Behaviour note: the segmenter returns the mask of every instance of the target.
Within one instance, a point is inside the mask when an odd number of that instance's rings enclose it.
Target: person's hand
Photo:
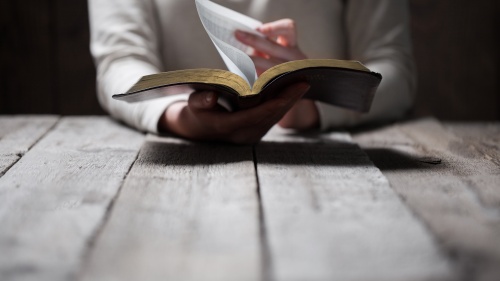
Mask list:
[[[217,103],[217,94],[213,92],[195,92],[191,94],[188,101],[175,103],[169,106],[159,121],[159,129],[172,132],[178,135],[189,139],[200,140],[215,140],[243,144],[252,144],[258,142],[267,132],[273,125],[277,123],[290,108],[306,93],[309,88],[307,83],[301,82],[288,87],[274,98],[252,108],[235,112],[228,112],[221,108]]]
[[[255,50],[251,57],[256,67],[258,76],[266,70],[276,65],[286,62],[296,60],[306,59],[307,57],[300,49],[297,44],[297,35],[294,21],[290,19],[282,19],[277,21],[266,23],[256,29],[266,37],[257,36],[253,34],[244,32],[239,30],[235,32],[236,39],[242,43],[251,47]]]
[[[306,59],[307,57],[300,49],[297,44],[297,34],[294,21],[290,19],[284,19],[264,24],[257,29],[257,30],[266,36],[262,37],[241,31],[236,31],[235,35],[238,40],[254,49],[254,53],[251,57],[256,67],[258,75],[270,68],[276,65],[286,62],[295,60]],[[302,130],[312,129],[319,126],[319,115],[318,110],[314,102],[310,100],[305,99],[297,102],[284,116],[278,123],[281,127]]]

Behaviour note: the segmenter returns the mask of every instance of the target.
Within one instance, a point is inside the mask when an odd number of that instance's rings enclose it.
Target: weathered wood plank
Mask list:
[[[54,126],[58,119],[56,116],[0,116],[0,177],[15,163],[49,130]]]
[[[424,227],[407,209],[390,187],[386,179],[357,145],[353,144],[348,134],[341,133],[303,138],[283,135],[276,132],[270,134],[256,148],[257,169],[271,264],[270,274],[273,280],[448,280],[453,278],[448,262],[438,250],[433,240]]]
[[[463,173],[470,186],[478,195],[480,199],[486,206],[496,208],[500,216],[500,123],[448,123],[443,126],[452,134],[446,134],[448,145],[448,150],[453,156],[461,167],[467,171]]]
[[[258,200],[256,190],[257,186],[251,146],[233,146],[229,145],[192,143],[176,139],[149,136],[126,180],[108,223],[96,243],[89,257],[87,266],[82,270],[81,280],[261,280],[261,271]]]
[[[63,118],[54,129],[50,132],[27,153],[0,180],[0,280],[72,280],[78,270],[87,247],[101,226],[110,203],[117,193],[125,175],[136,157],[144,136],[132,130],[119,125],[108,118],[80,117],[82,118]]]
[[[461,139],[461,141],[466,143],[470,146],[482,153],[484,157],[500,166],[500,123],[489,122],[489,123],[481,122],[483,123],[475,122],[447,122],[442,124],[446,129]]]
[[[461,139],[450,133],[434,119],[419,120],[359,134],[354,137],[389,180],[394,190],[401,196],[416,215],[422,219],[451,258],[456,262],[462,279],[467,280],[498,280],[500,273],[500,218],[497,206],[499,175],[498,167],[473,147],[465,144]],[[435,159],[433,162],[426,159]]]

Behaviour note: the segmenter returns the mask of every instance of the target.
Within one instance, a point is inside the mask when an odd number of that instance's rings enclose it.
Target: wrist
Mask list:
[[[310,100],[301,100],[292,107],[278,123],[281,127],[286,128],[300,130],[306,130],[318,128],[320,123],[319,112],[314,102]]]
[[[181,117],[183,113],[187,107],[187,101],[178,101],[168,106],[162,115],[158,123],[158,131],[163,132],[168,132],[176,134],[180,134],[181,125],[180,123],[182,119]]]

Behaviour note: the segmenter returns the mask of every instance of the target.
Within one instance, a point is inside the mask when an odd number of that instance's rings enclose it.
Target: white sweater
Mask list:
[[[375,120],[394,119],[402,116],[412,104],[415,81],[408,22],[409,18],[407,1],[399,0],[221,0],[216,2],[265,22],[286,18],[294,19],[298,30],[298,41],[300,49],[310,58],[358,59],[372,70],[382,74],[383,78],[375,97],[370,113],[359,115],[348,110],[317,102],[322,130],[338,126],[347,126]],[[187,99],[188,94],[163,98],[134,104],[113,100],[111,95],[126,92],[141,76],[164,71],[193,68],[226,68],[203,28],[197,14],[194,0],[89,0],[91,31],[91,49],[97,68],[98,97],[101,104],[112,116],[140,130],[157,133],[157,126],[160,116],[171,103]]]

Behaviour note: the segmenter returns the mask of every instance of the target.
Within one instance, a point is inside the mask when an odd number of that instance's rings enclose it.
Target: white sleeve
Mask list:
[[[381,73],[383,77],[382,81],[376,93],[370,112],[366,114],[361,114],[341,108],[320,103],[316,103],[320,114],[321,129],[326,129],[334,127],[355,125],[372,121],[393,120],[401,117],[412,107],[415,84],[415,69],[412,54],[409,26],[409,13],[408,2],[403,0],[379,0],[355,1],[347,1],[346,14],[346,28],[348,48],[350,59],[359,60],[373,71]]]
[[[179,100],[187,100],[187,95],[180,95],[143,102],[130,104],[112,99],[112,95],[126,92],[141,77],[148,74],[157,73],[163,68],[159,50],[160,35],[154,1],[149,0],[88,0],[91,31],[91,51],[97,67],[97,91],[100,104],[112,116],[142,131],[157,132],[157,126],[159,119],[169,104]]]

